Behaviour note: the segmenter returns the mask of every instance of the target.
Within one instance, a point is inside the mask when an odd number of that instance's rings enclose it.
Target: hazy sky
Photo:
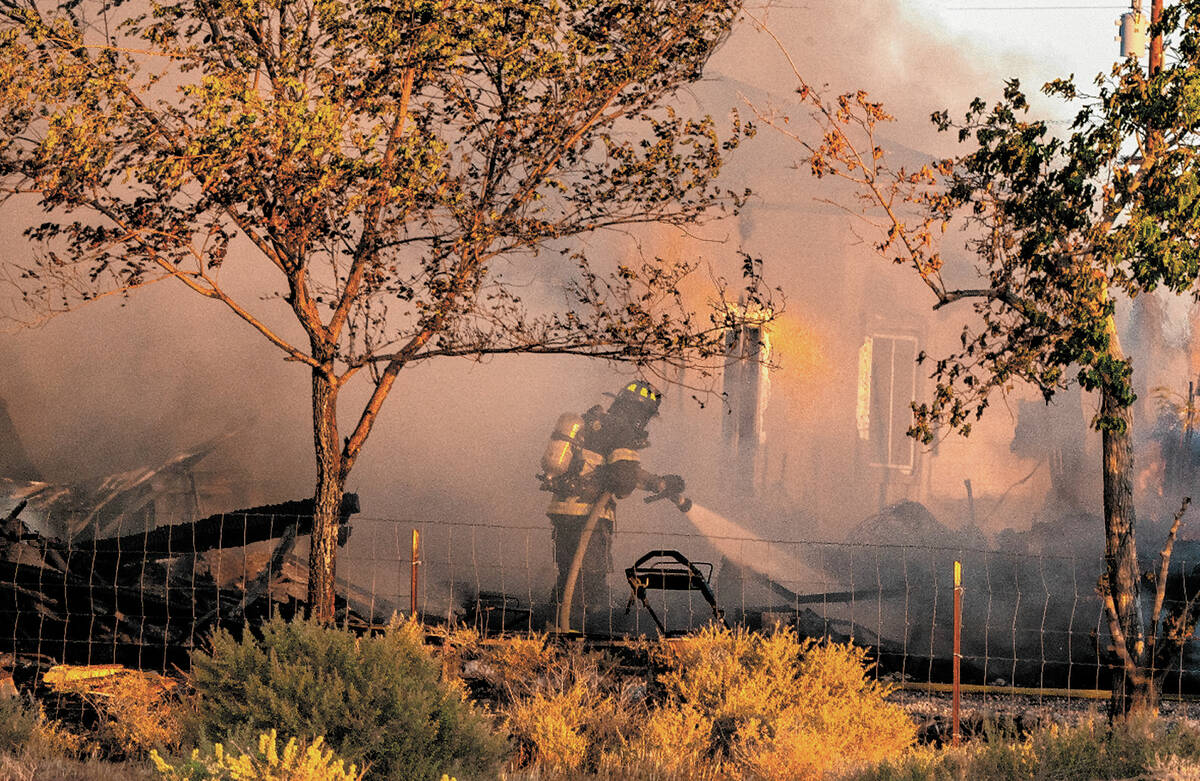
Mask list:
[[[750,0],[746,9],[779,37],[811,84],[829,84],[838,91],[864,89],[891,108],[901,120],[924,123],[929,109],[963,109],[972,96],[998,96],[1005,79],[1016,77],[1033,94],[1049,79],[1075,74],[1080,86],[1089,87],[1097,73],[1108,72],[1119,57],[1118,20],[1129,4],[1102,0],[867,0],[851,3],[827,0]],[[713,63],[716,71],[745,83],[773,89],[787,68],[773,41],[744,23]],[[1066,114],[1061,105],[1037,104],[1037,110]]]
[[[969,44],[972,52],[982,60],[1015,56],[1029,59],[1039,67],[1063,75],[1073,72],[1079,77],[1089,79],[1097,73],[1108,68],[1119,55],[1116,20],[1130,7],[1129,3],[1106,2],[1097,0],[900,0],[904,13]],[[1145,13],[1149,13],[1149,0],[1144,3]]]

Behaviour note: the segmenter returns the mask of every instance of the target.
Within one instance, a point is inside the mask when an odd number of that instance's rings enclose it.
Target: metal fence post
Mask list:
[[[962,593],[961,562],[957,560],[954,563],[953,648],[952,672],[953,678],[952,713],[952,744],[958,746],[960,739],[960,685],[961,637],[962,609]]]

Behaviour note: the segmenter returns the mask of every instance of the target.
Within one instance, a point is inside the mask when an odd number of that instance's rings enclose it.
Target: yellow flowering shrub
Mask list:
[[[211,755],[201,756],[199,749],[193,750],[190,759],[177,766],[170,764],[155,751],[151,751],[151,758],[157,770],[168,781],[361,781],[365,774],[352,764],[347,767],[343,760],[336,758],[333,750],[324,748],[323,738],[317,737],[311,744],[303,745],[292,737],[279,752],[276,730],[259,735],[258,751],[254,754],[236,754],[226,751],[220,742],[214,746]]]

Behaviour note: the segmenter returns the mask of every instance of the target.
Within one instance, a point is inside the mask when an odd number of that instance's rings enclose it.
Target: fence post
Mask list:
[[[411,569],[410,604],[410,615],[414,620],[417,615],[418,573],[419,563],[419,540],[420,534],[417,529],[412,529],[412,538]]]
[[[961,647],[962,593],[961,562],[957,560],[954,562],[953,647],[952,674],[953,678],[952,711],[952,744],[958,746],[960,739],[960,671]]]

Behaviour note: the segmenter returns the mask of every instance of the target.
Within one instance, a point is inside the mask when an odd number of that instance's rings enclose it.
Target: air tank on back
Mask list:
[[[541,460],[541,465],[546,478],[551,479],[564,475],[570,467],[574,454],[574,446],[584,423],[583,419],[578,415],[573,413],[563,413],[557,421]]]

